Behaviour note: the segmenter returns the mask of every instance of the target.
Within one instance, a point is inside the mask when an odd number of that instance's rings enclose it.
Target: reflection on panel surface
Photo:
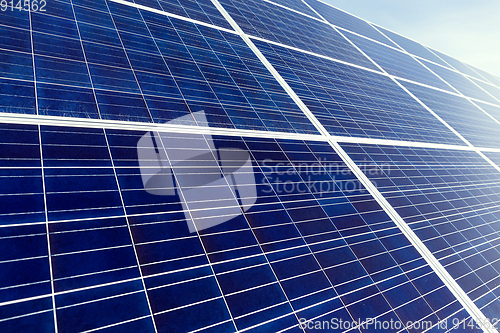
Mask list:
[[[292,50],[267,43],[255,41],[257,46],[322,124],[332,135],[351,136],[440,143],[461,144],[461,140],[449,130],[409,95],[388,77]]]
[[[408,54],[384,46],[373,42],[348,32],[344,32],[347,38],[348,38],[372,59],[388,73],[395,76],[414,81],[445,90],[451,91],[452,89],[444,82],[424,67]]]
[[[461,135],[472,144],[478,147],[483,147],[500,148],[500,138],[497,133],[500,129],[500,125],[492,119],[468,100],[464,98],[406,82],[401,82],[408,90],[446,122]]]
[[[498,288],[500,284],[500,252],[499,248],[500,224],[500,173],[474,151],[463,151],[350,144],[342,144],[344,148],[356,163],[363,163],[367,160],[385,169],[382,175],[365,174],[376,184],[378,189],[457,282],[489,319],[496,318],[500,310],[500,296]]]
[[[491,103],[500,103],[472,82],[468,78],[461,74],[435,65],[428,62],[423,61],[424,64],[431,70],[447,82],[459,92],[465,96],[470,97],[481,100]]]
[[[222,0],[220,2],[244,32],[251,36],[259,37],[274,42],[278,42],[285,45],[297,48],[351,63],[376,70],[378,69],[371,62],[330,26],[324,22],[312,19],[266,2],[259,0]]]
[[[437,324],[440,320],[467,319],[467,313],[327,143],[202,135],[54,127],[19,126],[3,125],[2,132],[23,131],[25,135],[12,141],[17,147],[5,149],[2,161],[9,160],[11,173],[31,170],[33,193],[44,181],[48,225],[42,209],[41,215],[24,206],[24,211],[3,212],[0,246],[12,249],[1,261],[2,302],[13,301],[10,305],[0,303],[7,317],[0,325],[23,325],[37,320],[51,331],[52,310],[50,276],[54,278],[55,305],[59,332],[86,331],[109,325],[121,331],[153,331],[153,322],[159,332],[180,332],[201,329],[218,333],[252,328],[260,331],[299,330],[299,320],[365,321],[370,318],[406,322],[424,319]],[[43,180],[40,167],[39,133],[43,160]],[[12,182],[1,198],[17,190]],[[363,169],[379,172],[370,162]],[[36,146],[39,155],[27,153]],[[22,319],[14,318],[13,312],[22,314]],[[156,186],[149,181],[156,176]]]
[[[365,21],[352,15],[338,9],[316,0],[308,0],[307,3],[325,18],[328,22],[337,26],[373,39],[393,47],[397,47],[392,42],[385,37],[368,23]]]
[[[449,66],[449,65],[429,50],[424,46],[414,41],[395,33],[383,28],[376,27],[392,40],[395,42],[406,51],[412,54],[417,56],[444,66]]]

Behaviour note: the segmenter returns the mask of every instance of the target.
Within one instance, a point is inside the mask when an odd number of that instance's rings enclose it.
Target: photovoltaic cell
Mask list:
[[[496,99],[494,103],[496,104],[500,104],[500,88],[499,88],[495,86],[476,79],[472,79],[474,82],[490,94]]]
[[[500,145],[500,139],[498,136],[498,132],[500,125],[485,114],[468,100],[464,98],[406,82],[401,82],[405,87],[421,101],[463,136],[467,140],[474,145],[478,147],[485,147],[498,148]]]
[[[377,74],[270,44],[256,41],[255,43],[277,70],[287,81],[301,99],[332,135],[351,136],[441,143],[460,144],[463,142],[388,77]]]
[[[392,42],[385,37],[368,23],[365,21],[338,9],[316,0],[305,1],[329,22],[337,26],[365,36],[391,46],[396,47]]]
[[[405,37],[378,26],[376,27],[398,45],[408,52],[414,55],[447,67],[450,66],[437,56],[424,46],[421,44]]]
[[[497,86],[498,87],[500,87],[500,78],[499,78],[496,76],[489,73],[478,68],[470,65],[467,66],[473,69],[473,70],[482,76],[482,78],[480,77],[479,79],[483,80],[483,78],[484,78],[491,83]]]
[[[499,241],[499,198],[500,173],[475,152],[402,147],[349,144],[342,144],[345,150],[359,164],[368,160],[384,172],[379,175],[365,173],[394,208],[486,316],[491,319],[498,315],[500,307],[498,288],[500,281],[500,253],[498,249]]]
[[[491,116],[495,118],[498,121],[500,121],[500,107],[493,106],[488,104],[477,102],[475,102],[477,105]]]
[[[313,17],[320,19],[320,18],[314,11],[310,9],[310,7],[305,4],[302,0],[271,0],[271,2],[290,8]]]
[[[358,65],[373,69],[377,69],[372,63],[331,27],[325,23],[307,17],[277,6],[258,0],[250,0],[246,1],[236,0],[224,0],[220,2],[245,33],[271,41],[294,47]]]
[[[430,63],[424,61],[423,63],[432,71],[443,79],[465,96],[470,97],[491,103],[500,103],[468,79],[468,78],[461,74]]]
[[[500,166],[500,153],[492,152],[484,152],[485,155],[490,159],[498,166]]]
[[[467,65],[460,61],[454,58],[442,53],[435,50],[431,51],[441,58],[454,68],[460,72],[476,78],[481,79],[481,76]]]
[[[230,25],[227,21],[211,2],[212,1],[186,0],[134,0],[130,2],[166,12],[171,13],[214,25],[228,29],[232,29]]]
[[[449,86],[429,71],[410,56],[404,53],[388,47],[373,42],[361,37],[345,32],[344,34],[365,53],[391,75],[422,83],[442,89],[447,90],[452,90]]]
[[[42,126],[40,134],[44,165],[43,174],[49,221],[23,223],[14,215],[2,220],[0,228],[0,247],[19,251],[2,251],[0,278],[2,301],[1,330],[36,323],[38,329],[54,331],[52,307],[56,308],[58,332],[94,330],[110,326],[115,330],[153,332],[153,320],[159,332],[181,332],[201,329],[220,332],[248,329],[263,331],[298,331],[300,318],[319,320],[363,321],[369,318],[406,322],[426,319],[436,324],[445,319],[469,320],[468,314],[328,144],[299,141],[92,129]],[[226,149],[246,151],[252,163],[234,174],[237,180],[246,174],[254,177],[255,182],[197,185],[191,177],[221,177],[225,162],[218,157]],[[168,195],[169,188],[158,188],[154,194],[143,186],[144,169],[153,174],[158,171],[154,163],[161,163],[170,170],[162,169],[158,177],[173,177],[175,190]],[[218,224],[192,232],[187,229],[190,221],[218,219],[232,208],[240,211]],[[35,140],[39,134],[36,126],[2,125],[3,131],[25,130],[24,141],[30,136]],[[213,185],[220,192],[229,187],[227,201],[213,200]],[[32,168],[41,184],[42,174],[39,154]],[[140,146],[142,138],[158,138],[154,147]],[[54,278],[55,304],[51,301],[50,274]],[[10,157],[11,166],[24,160],[23,155]],[[142,149],[151,150],[153,159],[143,159]],[[256,187],[255,198],[248,197],[248,187]],[[4,191],[11,194],[17,187],[7,186]],[[18,172],[25,169],[14,167],[6,170]],[[116,209],[112,198],[120,196]],[[54,195],[65,195],[65,200],[55,199]],[[17,152],[19,147],[1,150]],[[183,160],[189,150],[192,158]]]

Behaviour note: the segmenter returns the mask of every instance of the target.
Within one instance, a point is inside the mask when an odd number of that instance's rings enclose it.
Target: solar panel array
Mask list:
[[[500,78],[316,0],[96,0],[54,0],[23,11],[8,3],[0,12],[0,332],[353,332],[497,332],[500,310]]]

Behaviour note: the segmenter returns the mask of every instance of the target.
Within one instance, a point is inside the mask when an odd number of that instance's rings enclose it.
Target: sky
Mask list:
[[[454,57],[466,63],[479,68],[500,77],[500,0],[322,0],[341,9],[388,29],[415,40],[425,45]]]

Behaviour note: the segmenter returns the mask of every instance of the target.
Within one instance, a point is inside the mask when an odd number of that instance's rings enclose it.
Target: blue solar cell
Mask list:
[[[457,131],[466,139],[474,145],[480,147],[499,147],[500,139],[497,134],[500,125],[485,114],[468,100],[464,98],[405,82],[400,82],[424,103]]]
[[[316,18],[319,19],[321,18],[308,6],[301,0],[272,0],[271,2],[287,7],[300,12]]]
[[[499,263],[500,253],[497,248],[498,230],[498,211],[500,174],[474,151],[439,150],[435,149],[352,144],[341,144],[345,150],[358,165],[370,164],[384,172],[376,173],[364,172],[411,228],[488,318],[495,318],[500,300],[496,288],[499,282]]]
[[[329,22],[337,26],[373,39],[385,44],[395,47],[396,45],[385,37],[367,22],[343,11],[316,0],[311,0],[306,2],[310,5]]]
[[[327,130],[333,135],[355,136],[441,143],[444,142],[460,144],[461,140],[448,130],[439,121],[398,86],[389,78],[384,76],[287,49],[262,42],[255,43],[277,70],[285,79]]]
[[[372,63],[331,27],[324,23],[265,2],[259,1],[223,0],[221,3],[245,33],[251,35],[323,55],[369,68],[373,69],[377,69]]]
[[[0,89],[2,92],[2,97],[0,100],[0,112],[28,114],[35,114],[36,112],[35,88],[33,82],[29,82],[6,79],[0,79]]]
[[[37,299],[13,304],[2,307],[2,319],[13,317],[16,318],[2,322],[2,329],[8,332],[12,332],[16,331],[20,328],[22,328],[24,332],[40,332],[47,333],[55,331],[55,326],[53,318],[52,305],[52,301],[51,297],[44,297],[46,298]]]
[[[406,79],[422,83],[442,89],[450,91],[452,90],[449,86],[429,71],[410,56],[406,54],[391,48],[375,43],[363,38],[347,32],[345,32],[346,37],[347,37],[379,65],[390,74]]]
[[[499,104],[500,106],[500,88],[496,86],[489,84],[479,80],[473,79],[472,79],[474,83],[475,83],[491,95],[496,99],[494,102],[495,104]]]
[[[498,166],[500,166],[500,153],[485,152],[484,154],[489,158]]]
[[[232,29],[228,22],[210,1],[194,0],[135,0],[136,5],[137,4],[171,13],[204,22],[228,29]]]
[[[477,102],[475,102],[478,106],[498,121],[500,121],[500,107],[493,106],[488,104]]]
[[[398,45],[408,52],[412,54],[425,59],[444,66],[449,67],[449,65],[437,56],[424,46],[418,42],[414,41],[395,33],[380,27],[376,27],[381,31],[388,37]]]
[[[461,306],[328,144],[296,141],[161,133],[147,136],[155,139],[160,160],[174,167],[169,177],[175,176],[178,187],[171,195],[144,186],[144,179],[153,169],[144,169],[144,155],[143,144],[146,132],[72,128],[43,127],[41,133],[50,245],[59,331],[96,329],[108,325],[117,329],[141,328],[144,332],[152,329],[150,305],[157,329],[179,331],[211,328],[219,333],[252,327],[267,331],[298,328],[300,318],[351,321],[369,319],[402,321],[427,319],[435,323],[446,318],[467,318]],[[11,251],[3,252],[7,263],[0,262],[14,279],[0,279],[5,286],[14,286],[24,283],[36,283],[36,289],[25,289],[4,294],[19,303],[25,298],[35,295],[51,295],[48,271],[46,227],[44,223],[0,228],[0,248],[9,247]],[[234,180],[229,197],[216,199],[212,190],[204,192],[209,185],[206,181],[226,168],[224,160],[203,155],[212,146],[222,157],[225,150],[243,151],[252,163],[239,171],[240,184]],[[189,231],[189,222],[202,223],[211,219],[217,224],[194,233]],[[23,142],[38,145],[36,127],[23,126],[37,137],[21,136]],[[24,308],[26,315],[23,323],[7,320],[7,325],[20,325],[32,320],[31,310]],[[210,194],[208,206],[197,196],[201,193]],[[116,209],[110,206],[110,199],[120,193]],[[51,313],[52,306],[49,300],[41,313]],[[22,128],[18,126],[4,126],[5,131]],[[138,269],[143,273],[146,290],[142,284]],[[17,274],[18,269],[38,274]],[[54,193],[65,196],[53,202]],[[192,192],[192,187],[200,184],[195,177],[204,183]],[[251,175],[253,182],[240,176],[245,174]],[[41,257],[33,260],[18,260],[25,257]],[[227,185],[217,185],[221,194]],[[220,222],[225,210],[230,216]],[[16,187],[8,186],[7,192],[12,193]],[[8,319],[14,316],[11,312],[5,312]]]
[[[5,49],[10,49],[14,51],[24,52],[31,53],[30,34],[29,30],[27,30],[5,26],[0,26],[0,48]]]
[[[472,82],[467,78],[461,74],[430,63],[424,61],[423,63],[431,70],[451,85],[465,96],[470,97],[491,103],[495,103],[500,104],[500,102],[493,98],[479,87]]]
[[[485,78],[490,82],[498,87],[500,87],[500,78],[497,77],[499,76],[496,76],[482,70],[470,65],[466,65],[471,68],[476,72],[480,74],[481,76]],[[482,80],[484,78],[479,77],[479,79],[481,79]]]
[[[442,53],[435,50],[432,50],[432,52],[439,56],[439,57],[445,61],[454,68],[460,72],[476,78],[481,79],[481,76],[467,65],[460,61],[454,58]]]

